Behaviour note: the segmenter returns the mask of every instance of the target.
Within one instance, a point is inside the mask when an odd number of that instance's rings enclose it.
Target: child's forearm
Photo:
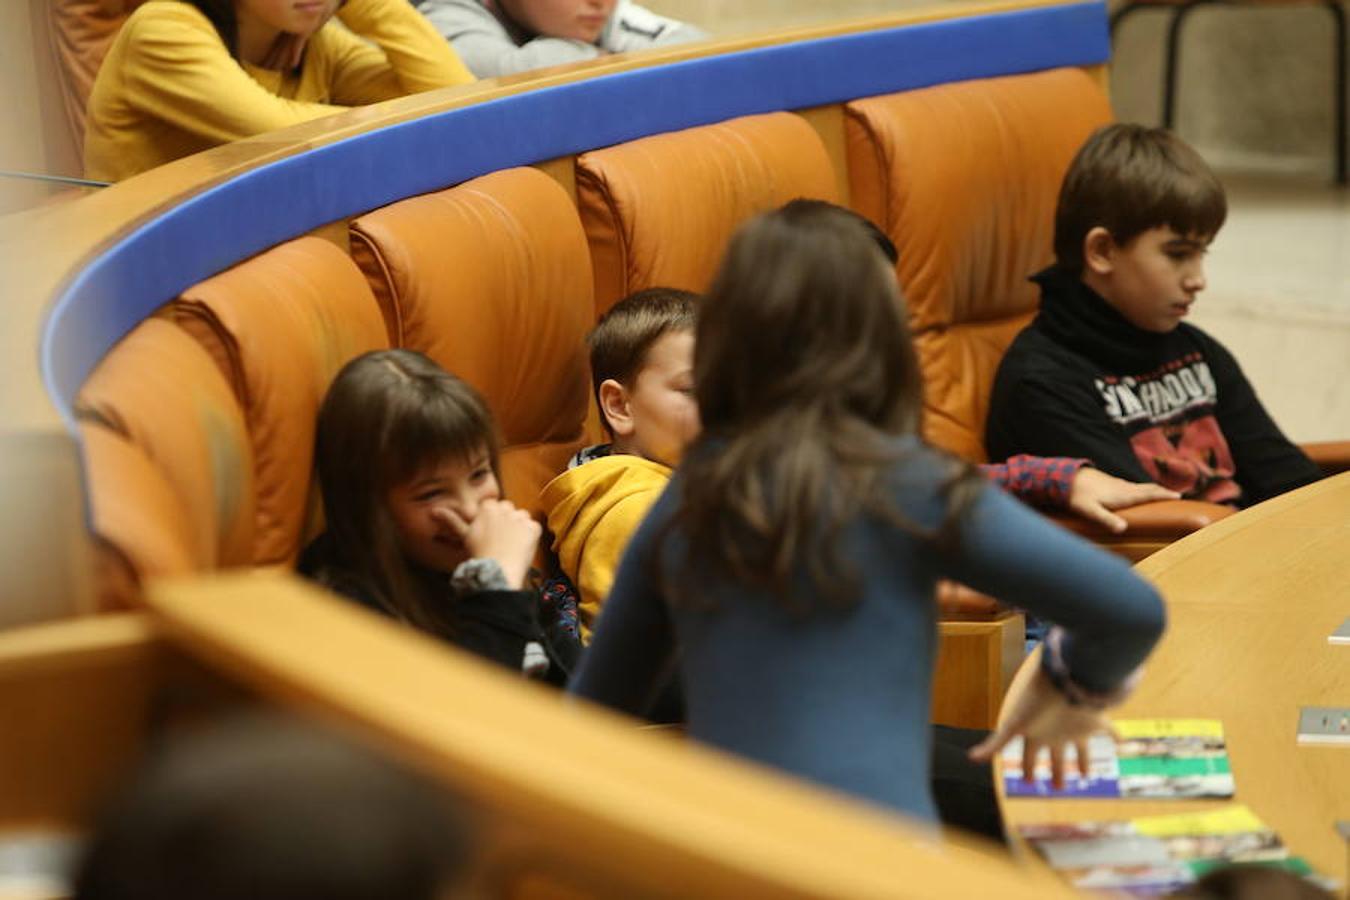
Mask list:
[[[471,83],[476,80],[457,55],[431,24],[406,0],[346,0],[337,13],[343,24],[354,33],[374,43],[383,51],[406,93],[414,93],[446,86]]]
[[[979,465],[979,469],[986,478],[1029,505],[1056,508],[1068,508],[1075,475],[1087,464],[1089,460],[1063,457],[1042,457],[1027,455],[1018,455],[1010,458],[1004,463]]]

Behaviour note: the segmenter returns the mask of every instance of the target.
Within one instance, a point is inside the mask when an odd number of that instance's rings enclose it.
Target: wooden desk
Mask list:
[[[1347,845],[1335,830],[1335,821],[1350,819],[1350,747],[1302,746],[1295,743],[1299,706],[1350,706],[1350,647],[1329,645],[1326,638],[1350,613],[1350,472],[1250,508],[1177,542],[1140,563],[1136,570],[1156,583],[1168,602],[1169,626],[1134,696],[1113,715],[1117,717],[1197,717],[1223,720],[1237,788],[1235,800],[1248,806],[1283,837],[1292,852],[1307,859],[1317,871],[1344,883],[1347,878]],[[1003,803],[1009,825],[1064,820],[1114,819],[1216,808],[1224,801],[1056,801],[1017,799]],[[1017,683],[1032,672],[1030,662],[1019,672]]]

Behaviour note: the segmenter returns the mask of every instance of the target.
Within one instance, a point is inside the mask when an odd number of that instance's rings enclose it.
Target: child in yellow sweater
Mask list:
[[[560,566],[577,588],[582,643],[587,642],[627,542],[667,483],[686,446],[699,432],[699,418],[693,395],[692,359],[697,296],[687,291],[655,287],[621,300],[600,319],[589,338],[593,385],[600,418],[612,442],[585,448],[570,461],[568,469],[545,486],[541,500]]]
[[[225,143],[368,104],[435,88],[472,82],[474,78],[443,39],[406,0],[152,0],[140,6],[123,25],[102,64],[90,96],[84,148],[86,176],[98,180],[117,181],[181,157]]]

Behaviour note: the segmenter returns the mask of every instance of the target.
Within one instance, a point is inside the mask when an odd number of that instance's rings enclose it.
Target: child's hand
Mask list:
[[[1110,511],[1148,502],[1179,499],[1181,494],[1152,483],[1134,483],[1112,476],[1093,467],[1085,466],[1075,474],[1070,493],[1069,508],[1076,514],[1086,519],[1100,523],[1114,534],[1126,531],[1127,525],[1126,520]]]
[[[1049,749],[1053,784],[1056,789],[1063,789],[1065,778],[1065,751],[1071,745],[1076,751],[1079,771],[1086,773],[1088,768],[1088,738],[1093,734],[1113,731],[1102,710],[1070,704],[1066,697],[1051,683],[1047,675],[1039,669],[1014,698],[1010,694],[1011,709],[997,729],[984,741],[969,751],[969,758],[976,762],[989,762],[1016,736],[1024,737],[1023,763],[1022,770],[1027,781],[1034,780],[1035,761],[1042,749]]]
[[[542,531],[541,526],[527,512],[516,507],[510,501],[490,499],[482,502],[473,521],[468,524],[459,514],[448,508],[440,509],[444,521],[451,525],[464,543],[471,557],[495,559],[501,567],[509,585],[516,589],[523,587],[535,554]]]

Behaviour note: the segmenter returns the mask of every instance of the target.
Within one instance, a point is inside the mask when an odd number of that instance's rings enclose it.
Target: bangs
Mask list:
[[[1156,200],[1156,208],[1163,223],[1182,236],[1212,238],[1218,233],[1225,221],[1227,210],[1225,194],[1217,179],[1189,177],[1184,179],[1178,179]]]
[[[442,391],[419,392],[417,396],[407,398],[386,420],[385,432],[380,442],[384,461],[382,479],[385,488],[408,482],[430,468],[451,460],[468,465],[477,454],[486,453],[493,470],[497,470],[498,448],[494,423],[484,406],[465,397],[450,395]]]

